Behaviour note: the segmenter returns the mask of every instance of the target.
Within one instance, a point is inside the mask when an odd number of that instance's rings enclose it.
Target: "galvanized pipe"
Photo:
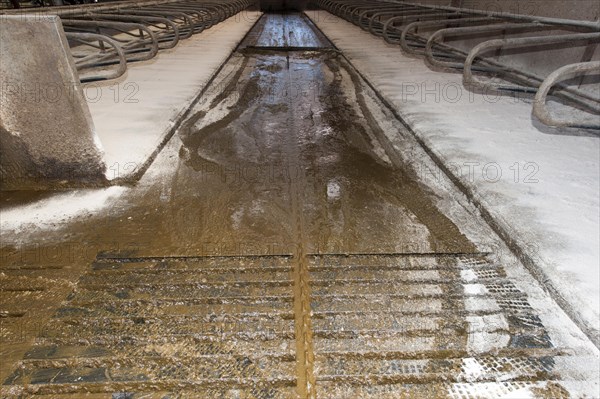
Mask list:
[[[395,34],[399,37],[400,30],[398,29],[404,24],[413,22],[446,19],[454,17],[459,18],[463,14],[451,13],[434,13],[427,11],[420,10],[419,12],[402,13],[401,15],[395,15],[387,19],[384,23],[371,19],[369,22],[369,28],[374,27],[376,23],[380,25],[381,33],[370,30],[370,31],[378,36],[383,36],[388,42],[393,41],[391,44],[400,44],[395,40],[391,40],[391,35]]]
[[[107,14],[89,14],[88,16],[97,21],[107,20],[108,21],[134,22],[141,23],[159,30],[156,34],[157,39],[159,43],[159,49],[168,49],[173,48],[179,43],[179,29],[177,24],[167,18],[150,16],[141,16],[122,14]],[[160,27],[161,23],[164,27]]]
[[[534,30],[541,30],[556,29],[555,26],[539,24],[540,23],[502,23],[498,21],[500,23],[481,26],[469,27],[447,28],[439,30],[432,34],[429,38],[426,45],[425,52],[426,59],[431,65],[442,68],[451,68],[460,69],[464,68],[464,63],[443,61],[436,59],[433,53],[434,45],[440,45],[446,36],[451,36],[455,37],[463,35],[471,35],[474,33],[503,33],[509,31],[528,29],[528,33]],[[461,51],[464,60],[469,53]]]
[[[79,32],[86,33],[85,29],[110,29],[118,31],[122,33],[111,37],[114,41],[118,42],[123,50],[127,62],[145,61],[151,59],[158,53],[159,45],[156,36],[152,30],[142,24],[104,21],[64,19],[62,22],[66,32]],[[146,33],[147,39],[133,33],[135,31],[141,31]],[[132,36],[135,39],[124,39],[128,36]]]
[[[136,16],[166,18],[172,23],[177,26],[177,33],[173,33],[181,39],[186,39],[192,36],[194,24],[192,19],[186,13],[171,11],[150,11],[143,10],[129,9],[125,9],[117,15]]]
[[[538,46],[537,48],[527,48],[527,53],[540,51],[539,46],[554,44],[565,44],[575,46],[586,41],[598,42],[600,35],[600,22],[579,21],[505,13],[482,11],[452,7],[423,5],[392,0],[381,1],[374,4],[359,0],[316,0],[321,7],[355,24],[392,44],[399,45],[405,53],[415,56],[424,56],[430,65],[441,68],[463,69],[464,81],[465,85],[482,90],[504,90],[534,93],[544,85],[545,78],[480,56],[485,52],[496,48]],[[500,39],[487,41],[476,46],[470,52],[455,47],[443,42],[444,38],[449,36],[456,37],[471,35],[485,36],[497,32],[502,34],[526,30],[527,33],[556,29],[584,31],[582,33],[512,39]],[[576,88],[559,85],[557,81],[552,81],[553,94],[574,104],[590,112],[597,112],[600,100],[588,92]],[[504,79],[517,85],[494,84],[477,80],[473,74],[475,70],[500,76]],[[432,33],[429,37],[416,33],[420,28]],[[572,69],[559,69],[558,74],[572,72]],[[595,63],[589,66],[586,62],[585,68],[599,67]],[[584,123],[588,128],[594,124]],[[547,78],[555,77],[554,73]],[[539,120],[550,120],[546,117]],[[582,68],[577,73],[582,74]]]
[[[155,57],[159,50],[174,48],[179,42],[205,30],[249,6],[249,0],[237,0],[226,2],[221,4],[189,0],[183,1],[172,1],[120,2],[109,7],[71,7],[59,11],[65,29],[67,33],[95,34],[105,38],[99,43],[109,43],[111,47],[120,49],[106,51],[102,45],[96,47],[90,43],[84,43],[90,48],[96,48],[96,52],[92,54],[78,55],[80,68],[85,61],[85,69],[100,68],[119,63],[119,73],[128,62],[144,61]],[[106,79],[117,77],[117,73],[109,75],[101,75],[101,77],[86,78],[82,81]],[[119,57],[124,54],[124,61]],[[71,51],[77,51],[74,47]]]
[[[484,82],[476,78],[473,73],[472,68],[474,61],[482,53],[495,49],[510,47],[514,48],[517,47],[536,46],[565,43],[574,43],[584,41],[600,41],[600,33],[583,33],[579,34],[572,34],[522,38],[510,39],[496,39],[484,42],[479,44],[473,48],[466,58],[463,73],[463,80],[465,85],[483,90],[518,91],[528,93],[536,93],[539,87],[531,86],[515,86],[494,84],[489,82]],[[542,51],[539,47],[530,51]]]
[[[103,75],[96,75],[81,79],[82,82],[88,82],[114,79],[123,75],[127,69],[125,55],[119,43],[107,36],[93,33],[84,33],[66,32],[65,34],[67,39],[75,41],[88,46],[88,42],[93,42],[100,41],[109,44],[113,49],[119,60],[117,68],[111,73]],[[85,56],[80,58],[75,58],[75,64],[78,71],[84,70],[93,67],[97,64],[97,58],[95,57]],[[112,52],[106,54],[107,57],[113,57]]]
[[[586,28],[595,31],[600,31],[600,22],[596,21],[583,21],[567,19],[525,15],[501,12],[487,11],[460,8],[448,6],[444,6],[426,5],[395,0],[385,0],[385,2],[398,4],[419,6],[436,10],[455,11],[466,12],[473,14],[492,17],[525,21],[564,26],[568,26]]]
[[[405,53],[415,56],[425,56],[425,49],[427,40],[415,34],[412,32],[420,28],[427,28],[439,26],[458,25],[458,26],[467,25],[477,25],[502,22],[501,20],[485,17],[473,17],[475,18],[449,19],[433,21],[415,22],[411,23],[404,28],[402,32],[398,43]],[[410,45],[407,40],[409,37],[414,41],[416,38],[422,45],[422,49],[418,49],[414,46]]]
[[[595,116],[583,120],[573,117],[561,117],[550,111],[547,106],[547,98],[551,90],[557,83],[574,77],[583,75],[591,72],[596,74],[600,74],[600,61],[588,62],[567,65],[560,68],[549,75],[540,86],[536,94],[533,105],[533,114],[546,125],[558,127],[574,127],[596,129],[600,129],[600,104],[597,104],[594,110]]]

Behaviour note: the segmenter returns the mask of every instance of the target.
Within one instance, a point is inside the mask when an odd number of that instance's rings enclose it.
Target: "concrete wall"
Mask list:
[[[307,8],[308,0],[259,0],[260,10],[264,12],[274,12],[287,10],[290,11],[301,11]]]
[[[596,21],[600,20],[600,1],[596,0],[393,0],[428,5],[460,7],[492,11],[531,15],[560,18],[575,19],[591,21]],[[260,4],[268,5],[281,9],[288,5],[301,2],[298,0],[260,0]],[[309,5],[313,6],[313,2],[309,2]]]
[[[4,190],[19,189],[39,189],[60,187],[103,184],[105,180],[105,171],[100,144],[95,132],[93,123],[79,83],[79,79],[58,17],[46,15],[20,16],[0,16],[0,106],[0,188]]]
[[[505,12],[529,15],[594,21],[600,19],[600,1],[594,0],[451,0],[446,3],[453,6],[470,8],[484,10]],[[416,2],[420,2],[423,0],[417,0]]]
[[[480,10],[503,12],[529,15],[595,21],[600,19],[600,1],[596,0],[405,0],[412,3],[417,3],[429,5],[437,5],[470,8]]]
[[[587,20],[592,21],[600,19],[600,1],[596,0],[406,0],[409,2],[430,5],[461,7],[483,10],[552,17],[561,18]],[[259,0],[260,6],[263,11],[293,9],[305,9],[308,0]]]

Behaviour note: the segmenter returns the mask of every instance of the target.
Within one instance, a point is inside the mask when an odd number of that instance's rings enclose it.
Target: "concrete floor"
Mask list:
[[[339,53],[299,15],[268,15],[256,25],[141,181],[104,212],[35,239],[39,245],[28,253],[15,245],[3,245],[2,340],[2,396],[17,396],[22,393],[66,397],[144,397],[269,398],[284,397],[363,398],[464,397],[569,397],[570,392],[590,392],[591,376],[569,364],[596,357],[592,347],[530,278],[517,279],[464,231],[481,222],[472,220],[457,228],[455,214],[465,210],[440,211],[438,193],[420,183],[411,161],[409,140],[392,143],[387,136],[404,130]],[[27,193],[13,193],[3,206],[35,200]],[[547,314],[558,314],[560,327],[544,325]],[[571,341],[554,334],[571,335]]]

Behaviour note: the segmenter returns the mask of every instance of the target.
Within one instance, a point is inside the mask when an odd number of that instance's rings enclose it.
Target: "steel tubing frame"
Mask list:
[[[155,0],[146,2],[132,1],[123,1],[101,4],[43,8],[23,10],[11,10],[5,14],[39,13],[58,15],[61,19],[81,81],[85,82],[114,79],[124,74],[128,63],[148,60],[156,56],[160,50],[173,48],[181,41],[201,32],[244,10],[252,4],[252,0],[225,0],[218,2],[207,0]]]
[[[80,71],[92,68],[105,59],[112,59],[116,57],[118,66],[112,71],[105,72],[104,74],[96,74],[91,76],[87,76],[84,81],[89,82],[103,80],[115,79],[123,75],[126,71],[126,60],[124,52],[118,42],[107,36],[93,33],[75,32],[65,32],[66,38],[71,41],[86,46],[105,49],[104,42],[112,47],[112,51],[103,51],[103,56],[99,57],[94,54],[80,54],[77,52],[73,52],[76,69]],[[97,41],[98,45],[95,44]]]
[[[600,71],[600,61],[588,62],[571,64],[560,68],[549,75],[540,86],[536,94],[533,105],[533,112],[536,117],[546,125],[558,127],[579,127],[593,129],[600,129],[600,116],[588,118],[562,117],[551,111],[547,106],[547,98],[550,91],[554,85],[561,81],[575,77],[584,75],[590,72],[596,72]],[[596,113],[600,113],[600,107],[596,107]]]
[[[552,126],[600,128],[600,123],[585,122],[576,118],[560,118],[547,109],[547,95],[556,96],[593,115],[594,120],[600,120],[600,99],[596,94],[561,83],[569,77],[600,74],[600,69],[597,62],[586,62],[563,66],[546,78],[482,55],[493,50],[509,50],[521,54],[541,51],[551,45],[578,47],[600,42],[600,23],[465,9],[453,7],[433,6],[387,0],[372,1],[366,0],[315,0],[318,6],[384,39],[390,44],[399,45],[404,53],[414,57],[423,57],[430,66],[447,70],[462,70],[464,86],[480,90],[513,91],[537,94],[533,113],[541,122]],[[466,51],[449,44],[446,39],[457,40],[467,38],[478,43]],[[477,79],[473,71],[492,75],[503,80],[509,84],[497,84]],[[561,34],[541,35],[533,32],[553,31],[568,31]],[[528,35],[527,37],[504,38],[510,34]],[[490,35],[499,36],[503,38],[489,40]]]

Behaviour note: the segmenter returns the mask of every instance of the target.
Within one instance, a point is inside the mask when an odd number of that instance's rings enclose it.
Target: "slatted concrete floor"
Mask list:
[[[45,327],[34,347],[25,356],[20,369],[4,383],[21,385],[33,383],[39,393],[100,392],[143,392],[150,386],[159,390],[189,390],[208,398],[220,397],[222,390],[240,389],[248,397],[290,396],[295,386],[295,346],[292,272],[288,256],[264,260],[256,259],[234,260],[167,259],[158,261],[128,260],[102,260],[95,263],[91,271],[82,277],[73,293]]]
[[[27,392],[42,395],[102,393],[118,397],[191,397],[288,398],[302,396],[330,398],[359,398],[450,397],[460,398],[495,397],[533,386],[553,397],[568,397],[567,392],[553,381],[561,376],[554,370],[555,358],[567,355],[553,345],[541,321],[523,293],[506,276],[502,267],[487,260],[484,256],[418,255],[307,255],[303,260],[290,256],[181,258],[99,258],[79,281],[76,288],[50,320],[5,385],[23,386]]]
[[[553,358],[558,352],[551,343],[542,324],[529,304],[526,296],[505,276],[503,268],[487,261],[485,257],[426,256],[316,256],[311,261],[311,270],[315,363],[315,374],[319,396],[342,398],[456,397],[475,398],[483,390],[496,397],[535,383],[553,380]]]

